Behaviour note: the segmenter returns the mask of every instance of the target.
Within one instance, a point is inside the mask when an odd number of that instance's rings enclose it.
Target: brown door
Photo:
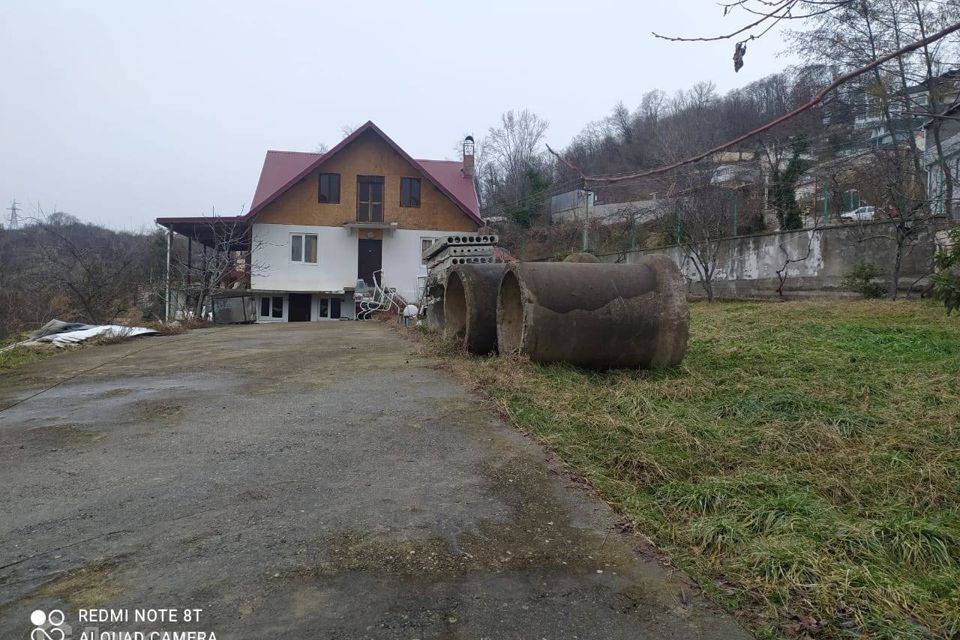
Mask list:
[[[373,273],[382,269],[382,240],[359,239],[358,250],[358,278],[364,280],[368,287],[373,287]],[[378,279],[383,277],[378,274]]]
[[[288,300],[288,322],[308,322],[311,318],[311,294],[304,294],[290,293]]]

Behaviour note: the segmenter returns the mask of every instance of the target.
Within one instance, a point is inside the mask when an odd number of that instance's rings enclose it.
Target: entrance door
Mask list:
[[[358,250],[358,278],[363,279],[368,286],[373,287],[373,273],[382,269],[382,240],[364,239],[359,239]]]
[[[308,322],[311,318],[311,294],[294,293],[290,293],[288,304],[288,322]]]

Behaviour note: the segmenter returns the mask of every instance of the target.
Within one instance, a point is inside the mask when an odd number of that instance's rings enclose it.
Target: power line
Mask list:
[[[10,228],[14,229],[18,228],[19,224],[19,220],[18,213],[20,210],[18,206],[18,202],[14,199],[11,205],[7,210],[11,212],[9,217],[10,223]]]

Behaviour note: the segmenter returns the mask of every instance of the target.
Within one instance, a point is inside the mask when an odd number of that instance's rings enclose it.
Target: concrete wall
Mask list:
[[[358,234],[342,227],[255,223],[253,227],[253,245],[251,288],[255,290],[307,292],[342,292],[355,286],[358,272]],[[418,295],[418,278],[427,274],[421,258],[421,240],[457,233],[458,230],[399,230],[382,232],[382,260],[384,283],[386,287],[394,287],[407,301],[416,302]],[[291,238],[292,234],[316,234],[318,238],[318,263],[291,262]],[[366,237],[366,231],[360,231],[361,237]]]
[[[878,235],[892,235],[893,229],[887,222],[834,226],[788,232],[774,232],[720,240],[718,265],[714,278],[714,291],[720,297],[775,297],[778,284],[777,272],[788,258],[807,258],[788,266],[784,292],[807,295],[844,294],[840,281],[860,262],[871,262],[887,274],[892,267],[896,243]],[[903,290],[931,271],[934,249],[933,230],[923,234],[904,257],[900,285]],[[704,291],[693,263],[686,257],[681,247],[671,247],[600,256],[605,262],[634,262],[641,256],[653,253],[667,254],[679,266],[690,282],[690,295],[703,295]]]

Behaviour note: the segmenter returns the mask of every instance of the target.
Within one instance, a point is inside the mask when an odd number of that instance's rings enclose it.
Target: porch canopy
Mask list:
[[[222,251],[249,251],[251,247],[251,241],[246,220],[243,216],[227,217],[218,217],[214,216],[202,217],[177,217],[157,218],[156,223],[164,228],[193,240],[205,246]]]

